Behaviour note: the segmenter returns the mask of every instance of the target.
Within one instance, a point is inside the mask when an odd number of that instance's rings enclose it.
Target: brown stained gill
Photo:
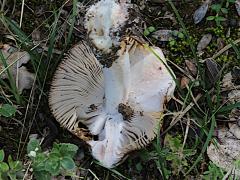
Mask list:
[[[94,138],[94,136],[89,132],[90,131],[84,128],[76,128],[73,132],[74,136],[75,134],[76,136],[84,141],[87,141],[95,139]]]
[[[129,106],[122,103],[120,103],[118,107],[118,112],[122,114],[124,120],[130,120],[134,113],[134,110]]]

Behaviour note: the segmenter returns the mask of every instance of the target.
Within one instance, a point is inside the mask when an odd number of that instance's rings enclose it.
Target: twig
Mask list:
[[[212,56],[212,59],[214,59],[221,55],[223,53],[227,50],[231,48],[232,46],[233,43],[234,44],[238,44],[240,41],[240,39],[236,39],[238,40],[233,41],[232,44],[228,44],[229,45],[227,45],[224,47],[222,49]]]
[[[177,115],[175,116],[170,124],[170,126],[159,136],[162,136],[168,132],[181,118],[182,120],[182,117],[196,104],[192,102],[182,111],[181,112],[177,112]],[[202,94],[198,94],[196,98],[195,97],[196,103],[202,96]]]

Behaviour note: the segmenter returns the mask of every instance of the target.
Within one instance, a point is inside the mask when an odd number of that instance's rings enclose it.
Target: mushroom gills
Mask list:
[[[74,128],[79,120],[85,125],[89,124],[88,119],[98,115],[102,113],[103,109],[104,87],[102,67],[95,57],[92,51],[89,46],[87,46],[85,42],[82,42],[77,45],[73,47],[65,58],[56,70],[50,91],[49,98],[49,102],[50,108],[53,114],[59,123],[70,131],[74,131]]]

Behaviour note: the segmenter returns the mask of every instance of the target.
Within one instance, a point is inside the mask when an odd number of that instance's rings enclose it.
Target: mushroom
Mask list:
[[[165,100],[169,100],[172,95],[175,88],[175,82],[170,69],[167,65],[163,54],[160,48],[156,47],[151,47],[147,48],[135,39],[130,37],[121,42],[121,48],[118,52],[118,57],[111,67],[102,67],[97,60],[88,46],[84,43],[79,44],[73,48],[57,70],[50,93],[50,98],[49,103],[53,113],[57,120],[65,127],[77,136],[79,131],[78,122],[84,123],[92,135],[98,135],[98,140],[88,139],[87,143],[91,146],[92,154],[95,158],[101,162],[103,166],[110,168],[120,163],[129,152],[144,147],[148,144],[155,138],[157,129]],[[155,52],[157,56],[149,50],[150,49]]]
[[[9,66],[8,69],[12,74],[14,79],[16,82],[17,87],[20,92],[20,94],[23,90],[24,89],[29,89],[32,87],[34,80],[35,75],[27,70],[27,68],[23,65],[28,63],[30,59],[30,55],[25,51],[19,51],[11,52],[12,49],[14,49],[10,46],[6,44],[4,44],[2,49],[1,50],[3,57],[6,61],[7,65]],[[7,70],[1,60],[0,62],[0,74],[2,71],[1,78],[3,79],[7,79],[8,77],[7,73],[5,71]]]
[[[97,3],[92,5],[88,10],[85,17],[85,27],[87,30],[89,34],[89,36],[92,41],[97,48],[106,52],[110,52],[110,48],[112,47],[112,44],[117,44],[120,38],[115,35],[115,37],[111,36],[113,32],[114,33],[118,32],[120,28],[124,25],[128,17],[127,5],[125,1],[121,1],[120,3],[116,2],[116,0],[102,0]]]

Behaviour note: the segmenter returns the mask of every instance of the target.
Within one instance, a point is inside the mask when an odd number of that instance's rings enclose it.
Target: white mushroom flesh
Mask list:
[[[117,32],[123,26],[125,22],[128,18],[127,4],[124,2],[119,3],[115,0],[102,0],[97,3],[91,6],[88,10],[85,17],[85,27],[88,31],[90,39],[92,39],[93,42],[97,48],[106,52],[109,52],[111,47],[112,47],[112,44],[118,44],[117,39],[119,39],[118,37],[112,38],[114,37],[110,35],[114,32]]]
[[[122,54],[113,64],[109,69],[104,69],[105,95],[106,101],[105,105],[106,117],[106,123],[98,141],[88,141],[92,148],[92,154],[97,159],[106,167],[110,168],[117,164],[128,152],[141,148],[147,145],[155,136],[160,117],[156,117],[156,112],[160,112],[163,111],[163,105],[165,100],[172,96],[175,86],[174,78],[163,63],[151,52],[135,41],[130,39],[130,45],[123,44],[122,48],[119,53]],[[116,112],[120,103],[128,104],[133,111],[133,113],[128,120],[124,120],[120,112]],[[154,50],[164,63],[167,63],[160,48],[155,47]]]

